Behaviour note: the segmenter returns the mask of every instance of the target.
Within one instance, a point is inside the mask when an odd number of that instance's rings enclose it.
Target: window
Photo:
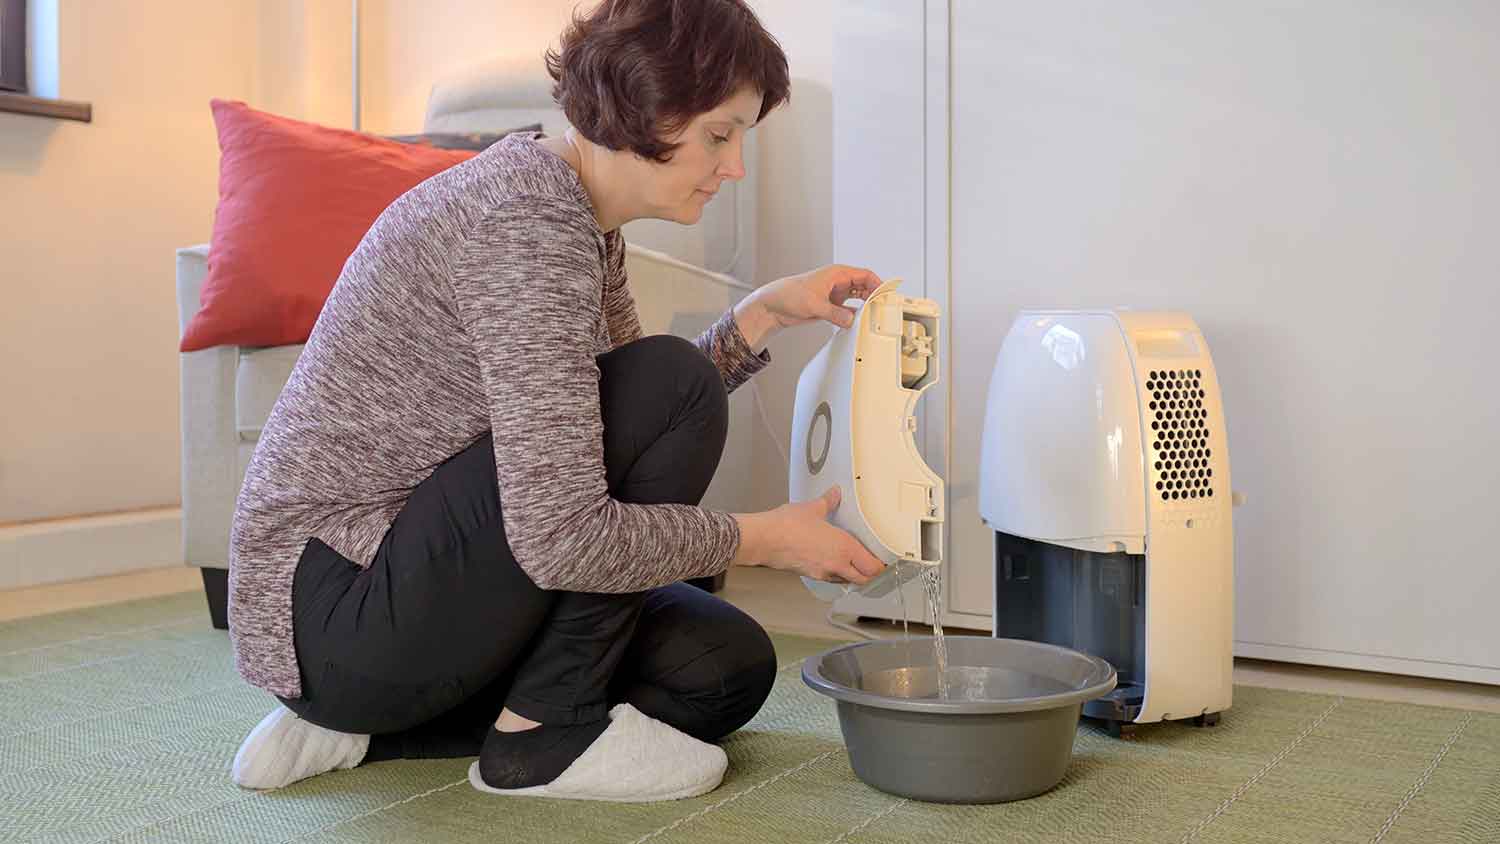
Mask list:
[[[28,89],[26,49],[27,41],[26,14],[26,0],[0,0],[0,91],[26,93]]]

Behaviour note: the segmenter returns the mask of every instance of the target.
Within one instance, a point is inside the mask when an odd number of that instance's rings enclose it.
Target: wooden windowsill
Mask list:
[[[85,122],[92,122],[92,103],[39,97],[11,92],[0,91],[0,113],[13,113]]]

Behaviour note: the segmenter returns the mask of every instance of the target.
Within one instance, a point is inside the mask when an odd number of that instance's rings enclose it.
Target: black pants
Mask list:
[[[621,701],[702,740],[715,740],[747,723],[768,696],[775,672],[775,655],[767,633],[745,613],[704,591],[680,582],[639,593],[605,594],[540,590],[521,570],[508,547],[499,503],[492,436],[487,434],[447,461],[417,487],[394,521],[368,568],[363,570],[316,539],[309,541],[296,570],[293,594],[294,640],[302,672],[303,697],[282,701],[302,718],[334,730],[372,734],[372,758],[473,756],[503,707],[544,724],[586,723],[606,717],[609,707]],[[598,357],[607,485],[613,498],[634,503],[699,503],[717,467],[727,435],[727,398],[719,372],[691,343],[674,337],[654,335]]]

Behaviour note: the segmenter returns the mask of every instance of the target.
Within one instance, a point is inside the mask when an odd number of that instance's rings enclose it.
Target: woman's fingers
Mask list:
[[[827,321],[844,328],[848,328],[852,326],[856,313],[853,309],[848,308],[841,305],[830,305],[825,309],[824,317]]]
[[[836,484],[828,489],[822,496],[815,500],[820,507],[819,516],[825,518],[835,512],[836,512],[840,505],[842,496],[841,488]]]
[[[853,325],[855,310],[844,307],[843,303],[851,298],[869,298],[880,285],[880,277],[861,267],[845,267],[836,264],[832,269],[832,285],[828,292],[828,307],[823,314],[823,318],[842,329]]]
[[[876,577],[885,567],[877,561],[875,570],[869,570],[868,563],[851,559],[840,568],[835,576],[847,582],[859,585],[866,584]]]
[[[841,566],[842,576],[854,583],[865,584],[886,569],[885,564],[871,553],[857,538],[846,534],[845,546],[840,555],[847,561]]]
[[[885,564],[863,547],[859,545],[851,562],[858,572],[867,578],[872,578],[880,574],[886,568]]]
[[[832,268],[833,281],[829,298],[832,303],[839,304],[849,298],[866,298],[880,286],[881,280],[877,275],[868,269],[850,266],[837,265]]]
[[[826,519],[840,507],[842,491],[836,484],[819,497],[797,506],[808,508],[818,524],[809,531],[806,562],[808,566],[805,570],[818,579],[836,583],[842,582],[863,585],[886,569],[886,565],[868,549],[857,537]]]

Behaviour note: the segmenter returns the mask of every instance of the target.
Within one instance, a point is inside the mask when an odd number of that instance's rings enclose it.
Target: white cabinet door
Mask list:
[[[1440,4],[1160,2],[1008,2],[952,0],[951,85],[952,294],[947,375],[951,394],[950,559],[981,559],[991,552],[974,503],[986,384],[1004,328],[1022,306],[1184,309],[1196,318],[1212,348],[1223,390],[1236,486],[1250,497],[1236,513],[1236,640],[1241,654],[1500,683],[1500,632],[1492,606],[1500,581],[1488,534],[1500,472],[1500,390],[1496,390],[1495,316],[1500,315],[1500,241],[1491,231],[1500,215],[1500,120],[1491,83],[1500,76],[1500,6],[1481,0]],[[978,573],[954,568],[955,603],[989,597]]]
[[[869,267],[885,278],[903,278],[902,294],[936,299],[948,320],[947,196],[945,175],[947,168],[947,0],[840,0],[833,66],[834,183],[834,260]],[[927,390],[918,406],[918,441],[924,459],[940,476],[947,477],[946,384]],[[837,603],[839,612],[885,618],[902,618],[897,594],[878,601],[851,596]],[[954,592],[957,575],[951,555],[945,563],[944,623],[987,628],[988,614],[968,618],[952,611],[961,600]],[[913,620],[926,620],[925,598],[918,584],[905,586],[906,611]],[[948,366],[948,351],[940,351],[943,366]]]

